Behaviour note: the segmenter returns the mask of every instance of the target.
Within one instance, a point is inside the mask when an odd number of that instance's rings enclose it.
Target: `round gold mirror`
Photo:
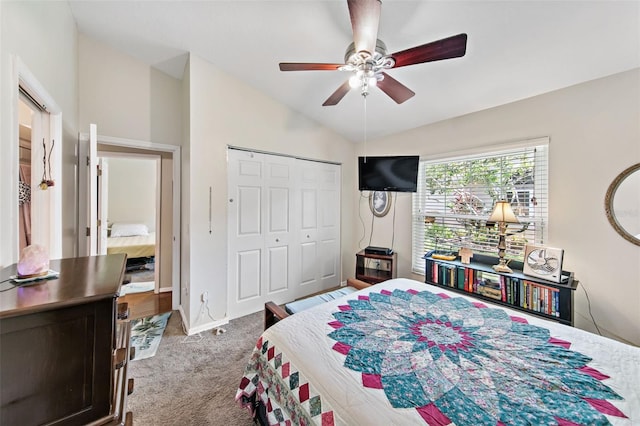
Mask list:
[[[617,232],[624,238],[634,244],[640,246],[640,162],[626,169],[616,177],[609,187],[605,197],[605,209],[608,220]]]

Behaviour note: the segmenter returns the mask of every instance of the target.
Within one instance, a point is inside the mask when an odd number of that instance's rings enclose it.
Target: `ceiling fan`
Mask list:
[[[353,76],[339,87],[323,104],[323,106],[337,105],[351,88],[359,88],[363,96],[367,97],[371,86],[377,86],[397,103],[401,104],[415,95],[414,92],[387,74],[385,70],[416,64],[465,56],[467,35],[463,33],[387,55],[386,45],[377,38],[381,7],[381,0],[347,0],[351,21],[354,41],[348,47],[345,54],[345,64],[325,63],[298,63],[284,62],[279,64],[280,71],[308,71],[317,70],[326,71],[335,70],[352,72]]]

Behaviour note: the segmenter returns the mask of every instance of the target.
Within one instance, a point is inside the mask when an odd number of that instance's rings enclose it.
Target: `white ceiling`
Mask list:
[[[366,137],[371,139],[526,98],[640,66],[640,1],[416,1],[384,0],[382,7],[378,38],[385,42],[390,53],[461,33],[469,34],[465,57],[392,69],[387,73],[414,91],[417,95],[399,106],[377,88],[366,99]],[[365,103],[357,91],[349,92],[337,106],[325,107],[320,106],[349,76],[343,71],[279,72],[278,62],[316,62],[343,63],[346,47],[353,40],[346,0],[244,1],[77,1],[69,2],[80,31],[175,77],[182,78],[187,52],[192,52],[239,79],[355,142],[364,140]]]

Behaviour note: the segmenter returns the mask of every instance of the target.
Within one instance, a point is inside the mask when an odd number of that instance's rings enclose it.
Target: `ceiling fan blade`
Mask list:
[[[350,89],[349,80],[346,80],[323,104],[323,106],[332,106],[338,104],[343,97],[348,93]]]
[[[464,56],[466,52],[467,35],[465,33],[450,37],[418,46],[389,55],[395,60],[395,64],[394,68],[410,65],[459,57]]]
[[[345,64],[316,63],[280,63],[279,67],[281,71],[307,71],[320,70],[322,71],[337,70]]]
[[[416,94],[414,92],[384,72],[381,74],[385,77],[377,83],[377,86],[397,103],[400,104],[404,102],[414,96]]]
[[[356,52],[365,51],[373,55],[375,52],[381,8],[381,0],[348,0],[348,7],[350,15]]]

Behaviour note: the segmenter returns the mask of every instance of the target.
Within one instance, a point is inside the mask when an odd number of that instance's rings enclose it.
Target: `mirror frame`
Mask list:
[[[620,173],[613,181],[608,188],[605,198],[605,210],[607,218],[618,234],[633,244],[640,246],[640,239],[636,238],[623,228],[618,221],[613,210],[613,200],[616,192],[620,184],[629,176],[635,172],[640,172],[640,162],[629,167]]]

